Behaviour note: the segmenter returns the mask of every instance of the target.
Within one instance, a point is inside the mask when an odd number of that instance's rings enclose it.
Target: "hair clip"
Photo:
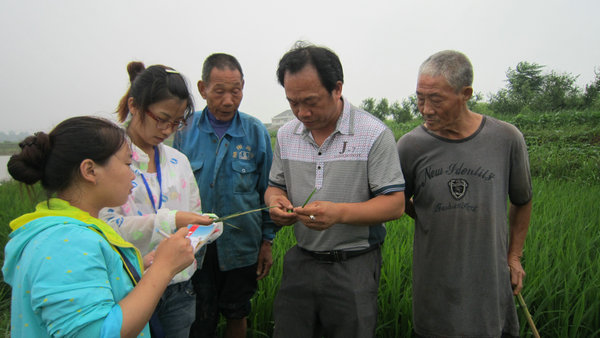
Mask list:
[[[176,74],[180,74],[179,72],[171,68],[165,68],[165,70],[167,73]]]

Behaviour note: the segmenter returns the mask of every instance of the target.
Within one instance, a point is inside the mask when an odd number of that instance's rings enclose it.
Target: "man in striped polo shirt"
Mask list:
[[[399,164],[393,134],[382,122],[370,114],[353,106],[342,96],[343,72],[339,57],[329,49],[297,42],[295,47],[281,58],[277,72],[278,80],[285,90],[286,97],[296,118],[279,129],[265,200],[270,207],[271,220],[282,226],[293,225],[298,244],[286,252],[281,286],[274,304],[274,337],[374,337],[377,315],[377,295],[381,263],[381,248],[385,235],[384,222],[401,217],[404,210],[404,180]]]

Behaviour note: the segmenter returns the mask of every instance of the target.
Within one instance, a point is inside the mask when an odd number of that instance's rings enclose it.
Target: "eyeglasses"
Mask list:
[[[157,129],[162,130],[169,129],[167,128],[172,128],[176,130],[180,130],[184,128],[187,124],[187,116],[183,119],[172,122],[171,121],[162,119],[158,117],[153,113],[151,111],[147,110],[145,113],[154,120],[156,121],[156,125]]]

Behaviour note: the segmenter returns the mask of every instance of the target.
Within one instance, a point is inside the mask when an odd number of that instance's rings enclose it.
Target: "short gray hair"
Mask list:
[[[202,76],[202,81],[208,84],[210,80],[210,76],[212,69],[216,68],[220,70],[228,69],[233,71],[238,70],[241,76],[242,81],[243,79],[243,72],[240,64],[237,59],[233,56],[228,54],[222,53],[214,53],[207,57],[203,63]]]
[[[423,62],[419,69],[419,76],[426,75],[434,77],[442,75],[454,90],[458,93],[463,87],[472,86],[473,78],[473,68],[471,63],[467,56],[460,52],[452,50],[444,50],[432,55]]]

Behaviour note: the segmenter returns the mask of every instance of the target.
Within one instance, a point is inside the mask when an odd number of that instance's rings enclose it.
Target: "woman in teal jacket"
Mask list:
[[[39,132],[20,143],[21,152],[11,157],[8,164],[9,174],[18,181],[31,185],[39,181],[50,197],[37,205],[35,212],[21,216],[10,223],[13,231],[5,248],[4,279],[12,288],[11,319],[11,337],[42,337],[57,336],[80,337],[150,337],[149,320],[160,297],[174,275],[193,262],[193,249],[183,229],[161,243],[157,249],[151,267],[145,272],[139,251],[123,239],[109,226],[97,218],[100,208],[124,204],[132,187],[133,172],[128,168],[131,161],[130,147],[122,130],[109,121],[91,117],[75,117],[62,122],[49,134]]]

